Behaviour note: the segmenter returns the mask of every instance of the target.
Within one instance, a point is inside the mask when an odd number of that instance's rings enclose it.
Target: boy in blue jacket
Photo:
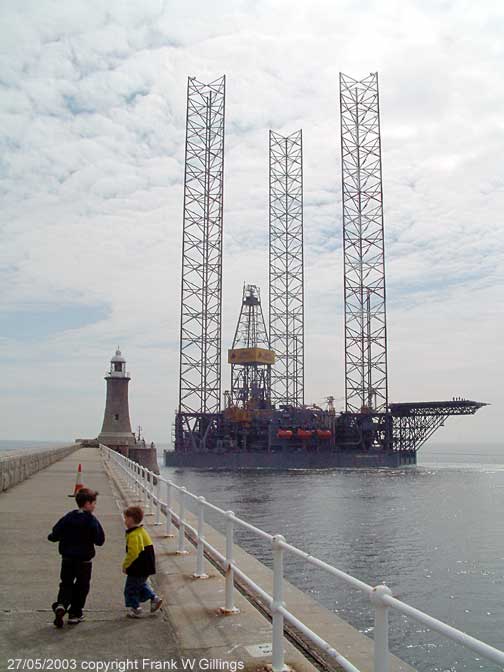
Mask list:
[[[59,592],[57,598],[52,607],[55,614],[54,625],[58,628],[63,627],[63,618],[67,610],[69,615],[68,623],[74,625],[84,620],[83,609],[90,587],[92,564],[92,559],[95,555],[95,546],[103,546],[105,539],[103,528],[93,513],[96,506],[97,492],[87,488],[82,488],[75,497],[78,508],[68,513],[56,523],[48,537],[48,541],[59,542],[59,552],[62,557]]]

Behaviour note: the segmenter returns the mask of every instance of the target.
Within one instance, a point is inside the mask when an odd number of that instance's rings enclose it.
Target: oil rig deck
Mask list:
[[[416,464],[416,452],[451,415],[472,415],[485,404],[468,400],[391,404],[387,413],[336,413],[316,407],[286,407],[279,410],[244,410],[232,408],[216,414],[177,414],[175,451],[165,453],[166,464],[172,466],[190,466],[202,468],[278,468],[393,467]]]

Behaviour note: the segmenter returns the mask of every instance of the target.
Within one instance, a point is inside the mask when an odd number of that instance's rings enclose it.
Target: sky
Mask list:
[[[258,1],[254,2],[130,0],[2,0],[0,8],[0,439],[50,440],[98,435],[103,418],[106,370],[118,344],[131,374],[130,405],[132,425],[142,424],[146,440],[169,442],[178,391],[178,352],[186,86],[188,75],[206,83],[227,75],[224,222],[223,351],[230,346],[239,310],[243,282],[258,284],[267,298],[268,220],[268,129],[285,134],[303,128],[304,168],[306,401],[320,404],[331,394],[342,408],[344,392],[341,189],[338,82],[339,71],[358,79],[379,71],[387,273],[390,401],[411,401],[463,397],[492,403],[472,417],[450,419],[436,437],[438,441],[471,443],[502,442],[504,290],[504,168],[503,4],[444,0]],[[230,370],[223,364],[223,390],[229,387]]]

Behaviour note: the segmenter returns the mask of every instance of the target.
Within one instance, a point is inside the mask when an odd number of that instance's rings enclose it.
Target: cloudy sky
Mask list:
[[[320,404],[329,393],[340,399],[344,393],[338,72],[359,78],[378,70],[380,78],[388,294],[390,398],[394,401],[451,398],[454,394],[493,403],[473,418],[452,419],[438,435],[438,441],[502,442],[504,291],[504,173],[502,157],[504,142],[504,4],[444,0],[231,1],[2,0],[0,7],[0,185],[2,200],[0,215],[0,439],[59,439],[96,435],[101,426],[105,396],[103,375],[118,343],[129,362],[131,422],[144,425],[146,438],[161,442],[169,440],[177,395],[179,306],[186,76],[208,81],[227,74],[223,348],[229,347],[238,313],[243,281],[259,284],[267,297],[268,128],[287,133],[303,127],[305,167],[306,309],[306,399]],[[223,370],[223,388],[229,386],[229,370]]]

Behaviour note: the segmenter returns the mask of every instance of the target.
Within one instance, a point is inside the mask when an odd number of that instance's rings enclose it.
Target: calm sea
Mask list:
[[[176,482],[271,533],[281,533],[293,544],[373,585],[385,581],[397,596],[414,606],[504,650],[504,446],[491,445],[477,446],[432,445],[420,450],[418,467],[394,470],[265,471],[221,472],[162,469]],[[483,670],[493,672],[500,669],[429,631],[412,620],[391,616],[391,649],[421,672],[447,671],[454,672]],[[303,562],[286,556],[286,574],[290,581],[363,632],[372,636],[373,618],[367,601],[358,593]],[[265,563],[271,565],[271,555],[266,545],[250,533],[239,529],[237,533],[237,542]]]

